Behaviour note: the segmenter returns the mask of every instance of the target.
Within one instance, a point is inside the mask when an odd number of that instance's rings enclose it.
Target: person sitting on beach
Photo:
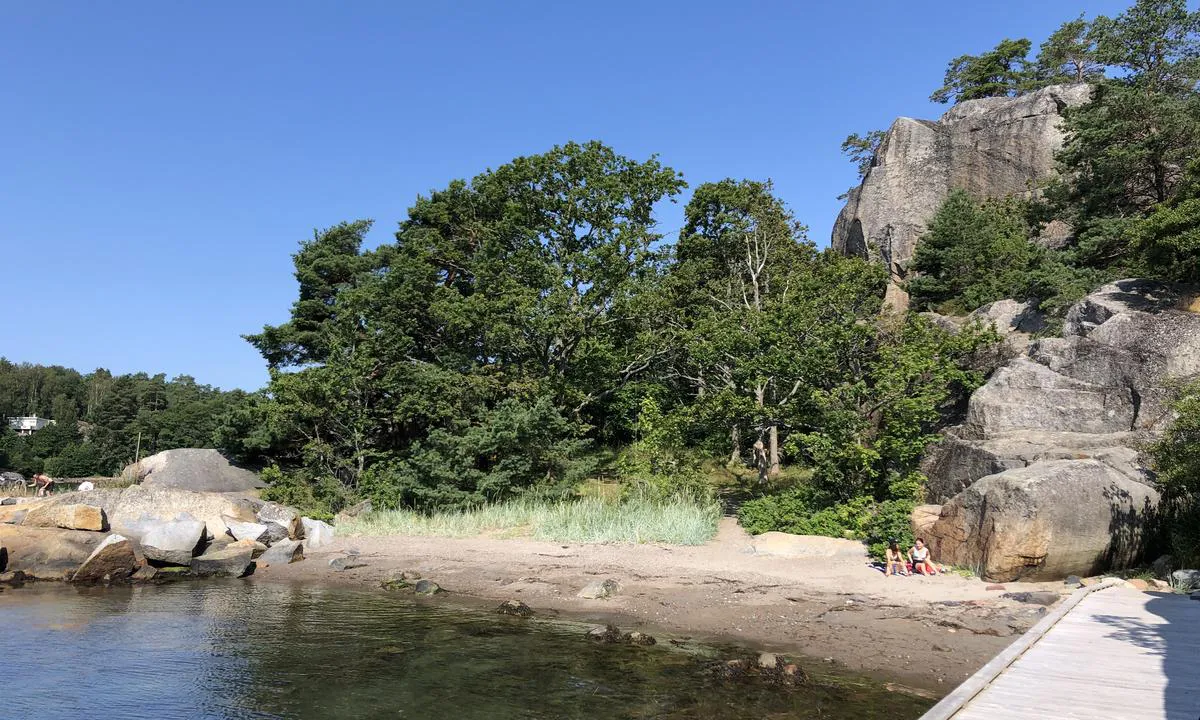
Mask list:
[[[40,497],[49,495],[49,489],[54,484],[54,480],[40,471],[32,476],[33,485],[36,489],[35,495]]]
[[[935,564],[932,562],[929,549],[925,544],[923,538],[917,538],[914,545],[909,552],[909,557],[912,563],[914,572],[918,572],[924,575],[937,575],[939,572]]]
[[[885,563],[886,565],[885,576],[890,576],[895,574],[908,576],[909,574],[904,557],[898,542],[894,540],[892,540],[885,552]]]

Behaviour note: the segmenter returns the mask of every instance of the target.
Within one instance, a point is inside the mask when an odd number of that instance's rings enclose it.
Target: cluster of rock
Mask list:
[[[11,573],[10,579],[64,580],[83,583],[148,580],[161,574],[206,577],[247,575],[258,564],[284,564],[303,559],[303,551],[332,543],[334,528],[323,522],[300,516],[293,508],[249,497],[137,485],[122,489],[104,489],[29,499],[0,508],[0,573]]]
[[[1200,376],[1200,315],[1194,307],[1199,290],[1140,280],[1122,280],[1100,288],[1069,310],[1061,337],[1035,340],[971,396],[965,424],[952,429],[924,461],[930,499],[939,505],[918,507],[913,516],[914,531],[926,538],[940,561],[977,569],[983,577],[996,581],[1058,579],[1071,575],[1093,575],[1135,562],[1143,550],[1144,530],[1160,499],[1140,451],[1171,423],[1170,400],[1178,384]]]
[[[852,190],[832,230],[832,248],[844,254],[878,259],[888,267],[892,280],[888,290],[888,301],[899,309],[907,308],[907,296],[899,285],[905,278],[917,244],[930,219],[953,189],[962,189],[980,198],[1030,194],[1040,182],[1055,175],[1054,155],[1063,143],[1062,110],[1088,102],[1092,89],[1086,84],[1053,86],[1015,98],[989,98],[959,102],[936,122],[902,117],[893,122],[860,186]],[[1049,245],[1061,240],[1067,228],[1048,228],[1043,237]]]

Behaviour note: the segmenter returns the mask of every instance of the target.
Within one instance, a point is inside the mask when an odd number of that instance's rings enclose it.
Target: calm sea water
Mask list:
[[[583,626],[573,623],[511,619],[442,602],[419,603],[395,594],[232,581],[114,589],[38,585],[0,592],[0,718],[164,718],[587,718],[756,718],[916,718],[932,703],[884,691],[877,683],[860,678],[817,676],[808,686],[792,689],[716,680],[707,669],[731,650],[664,644],[648,648],[593,645],[583,638]]]

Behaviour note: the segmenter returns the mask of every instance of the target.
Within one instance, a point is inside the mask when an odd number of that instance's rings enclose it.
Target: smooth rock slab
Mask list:
[[[141,545],[143,553],[148,560],[182,566],[189,565],[205,537],[205,522],[182,517],[173,521],[164,521],[146,520],[141,527],[143,531]]]
[[[211,577],[240,577],[248,573],[252,560],[252,548],[243,546],[239,547],[235,543],[220,549],[210,551],[191,559],[191,571],[193,575]]]
[[[284,565],[304,559],[302,542],[284,539],[277,542],[261,555],[260,559],[263,563],[275,565]]]
[[[756,554],[789,557],[823,557],[866,558],[867,554],[866,546],[858,541],[810,535],[798,535],[780,532],[769,532],[754,537],[753,547]]]
[[[72,582],[80,583],[125,580],[134,572],[138,565],[132,541],[119,534],[111,534],[102,541],[91,554],[79,567],[71,578]]]
[[[0,525],[0,546],[5,549],[4,557],[0,558],[0,571],[22,571],[31,578],[50,580],[62,580],[70,577],[89,556],[104,537],[98,533],[83,531],[11,525]]]
[[[33,527],[56,528],[101,532],[107,529],[108,525],[107,519],[102,508],[81,504],[69,504],[57,505],[45,504],[32,507],[22,520],[22,525]]]

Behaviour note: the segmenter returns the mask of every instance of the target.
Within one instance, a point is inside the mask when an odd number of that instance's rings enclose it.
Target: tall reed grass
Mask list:
[[[722,512],[719,502],[684,499],[656,500],[637,498],[615,501],[592,497],[555,501],[528,499],[470,509],[426,514],[408,510],[383,511],[345,520],[338,525],[339,534],[364,536],[408,535],[415,536],[468,537],[483,535],[502,537],[529,537],[551,541],[585,543],[659,543],[683,545],[700,545],[714,537]]]

